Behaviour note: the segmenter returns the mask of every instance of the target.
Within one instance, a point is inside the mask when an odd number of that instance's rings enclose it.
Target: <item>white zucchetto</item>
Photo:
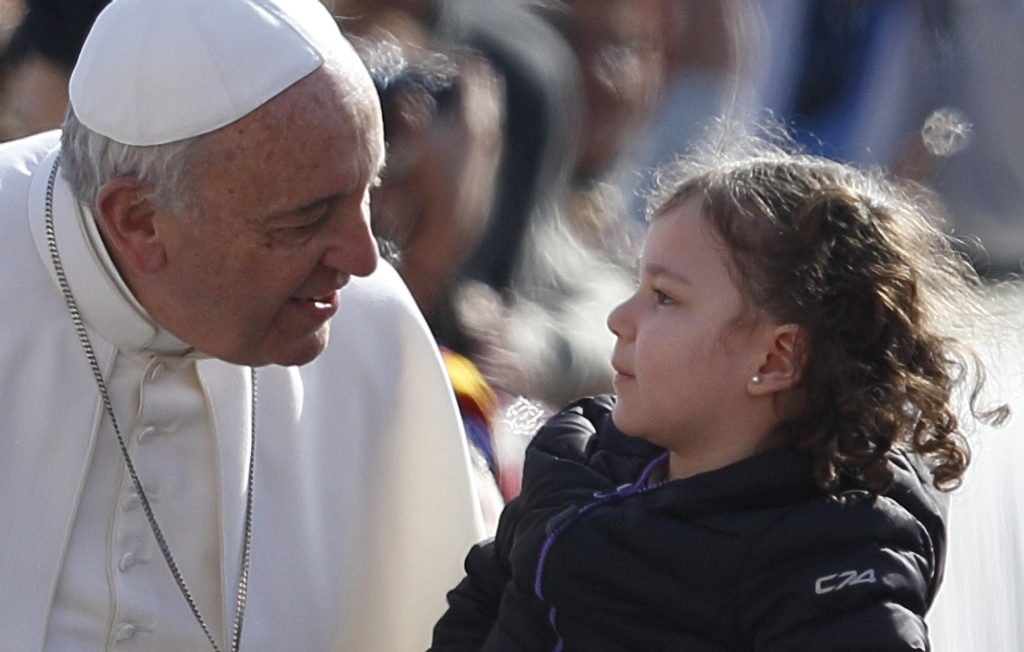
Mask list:
[[[80,122],[91,130],[127,145],[146,146],[168,143],[210,132],[240,119],[315,70],[336,50],[350,49],[329,12],[318,0],[115,0],[99,14],[85,42],[70,79],[69,99]]]

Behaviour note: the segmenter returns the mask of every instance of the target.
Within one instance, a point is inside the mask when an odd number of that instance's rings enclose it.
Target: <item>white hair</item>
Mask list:
[[[69,184],[75,197],[89,206],[94,206],[100,191],[105,184],[118,177],[134,177],[148,185],[148,197],[157,204],[174,209],[188,205],[191,195],[191,183],[198,157],[199,143],[203,140],[201,136],[154,146],[133,146],[124,144],[93,131],[80,122],[70,104],[63,125],[61,140],[61,161],[62,175]]]

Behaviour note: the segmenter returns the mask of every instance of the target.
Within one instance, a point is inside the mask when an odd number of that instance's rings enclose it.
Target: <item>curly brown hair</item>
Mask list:
[[[974,320],[987,314],[980,298],[981,283],[966,258],[956,252],[949,237],[939,227],[926,194],[887,179],[881,170],[864,170],[796,151],[786,138],[747,137],[736,147],[701,152],[683,160],[660,180],[660,191],[653,196],[651,214],[658,215],[686,198],[701,197],[704,214],[732,252],[739,282],[753,308],[778,321],[800,325],[805,334],[804,369],[800,384],[807,402],[800,415],[779,426],[812,457],[814,480],[823,491],[835,490],[846,478],[882,494],[893,481],[885,456],[894,447],[910,448],[929,464],[935,487],[946,491],[958,486],[971,458],[954,405],[954,394],[964,387],[971,418],[998,426],[1010,413],[1006,405],[983,409],[979,399],[985,380],[983,364],[969,345],[952,334],[952,317]]]

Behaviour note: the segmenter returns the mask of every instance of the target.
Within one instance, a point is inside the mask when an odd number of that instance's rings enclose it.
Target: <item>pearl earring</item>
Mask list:
[[[754,374],[751,380],[754,384],[758,384],[761,383],[762,379],[760,375],[758,374]]]

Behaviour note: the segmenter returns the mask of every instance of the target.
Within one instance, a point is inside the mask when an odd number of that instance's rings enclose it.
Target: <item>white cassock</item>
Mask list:
[[[369,279],[355,279],[344,289],[327,350],[308,366],[259,368],[251,566],[241,649],[247,651],[401,651],[427,648],[433,623],[443,611],[445,592],[461,579],[463,554],[483,533],[458,412],[433,339],[397,273],[384,263]],[[53,275],[44,227],[48,175],[57,151],[56,131],[0,146],[0,502],[0,651],[197,650],[211,649],[172,578],[143,513],[86,358]],[[233,619],[242,543],[250,440],[250,369],[185,352],[180,341],[156,327],[117,277],[85,212],[60,179],[54,187],[54,227],[60,255],[108,386],[119,427],[185,582],[222,650]]]

